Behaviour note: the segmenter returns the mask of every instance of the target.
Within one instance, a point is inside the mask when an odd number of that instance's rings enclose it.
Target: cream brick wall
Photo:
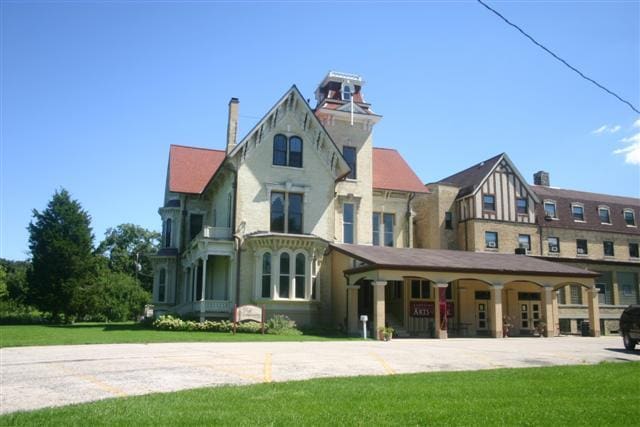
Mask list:
[[[456,225],[459,219],[455,207],[455,200],[459,190],[457,187],[440,184],[429,184],[427,187],[430,193],[418,196],[415,201],[416,221],[414,233],[416,247],[435,249],[455,249],[459,248],[456,232]],[[453,230],[447,230],[445,227],[445,213],[448,211],[452,212],[453,218]]]
[[[577,230],[544,227],[542,231],[543,244],[542,247],[544,256],[555,256],[582,259],[633,262],[637,262],[640,269],[640,258],[629,258],[629,243],[636,243],[640,244],[640,236],[627,234]],[[560,252],[557,254],[549,253],[547,241],[547,237],[557,237],[560,241]],[[588,247],[588,255],[577,255],[576,239],[586,239]],[[604,257],[604,250],[603,241],[614,241],[614,257]]]
[[[466,222],[467,224],[468,250],[480,252],[494,252],[514,254],[515,249],[519,247],[518,238],[518,234],[527,234],[530,236],[531,246],[530,254],[535,255],[540,254],[540,244],[537,232],[537,227],[529,224],[520,224],[481,220],[470,220]],[[498,248],[494,249],[486,248],[485,241],[485,231],[498,232]],[[464,223],[459,228],[459,232],[464,233]]]

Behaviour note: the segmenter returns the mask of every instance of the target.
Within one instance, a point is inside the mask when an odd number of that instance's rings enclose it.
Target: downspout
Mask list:
[[[415,194],[413,191],[409,196],[407,202],[407,210],[406,214],[407,222],[407,241],[405,247],[409,248],[413,247],[412,241],[413,241],[412,231],[411,210],[411,203],[414,198],[415,198]]]

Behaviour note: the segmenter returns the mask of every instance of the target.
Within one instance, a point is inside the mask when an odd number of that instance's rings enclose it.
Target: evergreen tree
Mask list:
[[[95,265],[95,258],[93,254],[93,237],[90,225],[90,217],[77,200],[72,200],[67,190],[63,189],[55,192],[46,209],[41,212],[33,209],[33,219],[28,228],[30,234],[29,245],[32,257],[32,267],[28,273],[30,301],[41,310],[51,312],[55,320],[62,313],[68,318],[78,313],[77,298],[81,288],[90,285]]]

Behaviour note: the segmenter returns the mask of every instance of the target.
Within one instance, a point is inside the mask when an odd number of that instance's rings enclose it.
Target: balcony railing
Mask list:
[[[230,301],[216,300],[205,300],[204,302],[205,312],[210,313],[229,313],[233,310],[233,305]],[[179,315],[183,315],[193,313],[198,313],[201,311],[202,301],[194,301],[190,302],[184,303],[174,308]]]
[[[199,235],[201,234],[203,238],[219,240],[230,240],[232,236],[231,228],[227,227],[217,227],[205,226]]]

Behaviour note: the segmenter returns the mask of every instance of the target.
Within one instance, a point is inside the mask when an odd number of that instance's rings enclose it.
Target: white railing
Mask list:
[[[230,301],[214,300],[204,300],[205,308],[205,312],[210,312],[229,313],[233,310],[233,305]],[[199,313],[201,310],[202,301],[194,301],[192,302],[187,302],[175,307],[173,311],[180,315],[191,313]]]
[[[209,300],[205,300],[205,312],[224,312],[226,313],[231,312],[232,308],[231,302],[227,301]]]
[[[231,239],[232,234],[231,232],[231,228],[227,227],[217,227],[205,226],[202,231],[202,237],[210,239],[223,240],[227,240]]]

